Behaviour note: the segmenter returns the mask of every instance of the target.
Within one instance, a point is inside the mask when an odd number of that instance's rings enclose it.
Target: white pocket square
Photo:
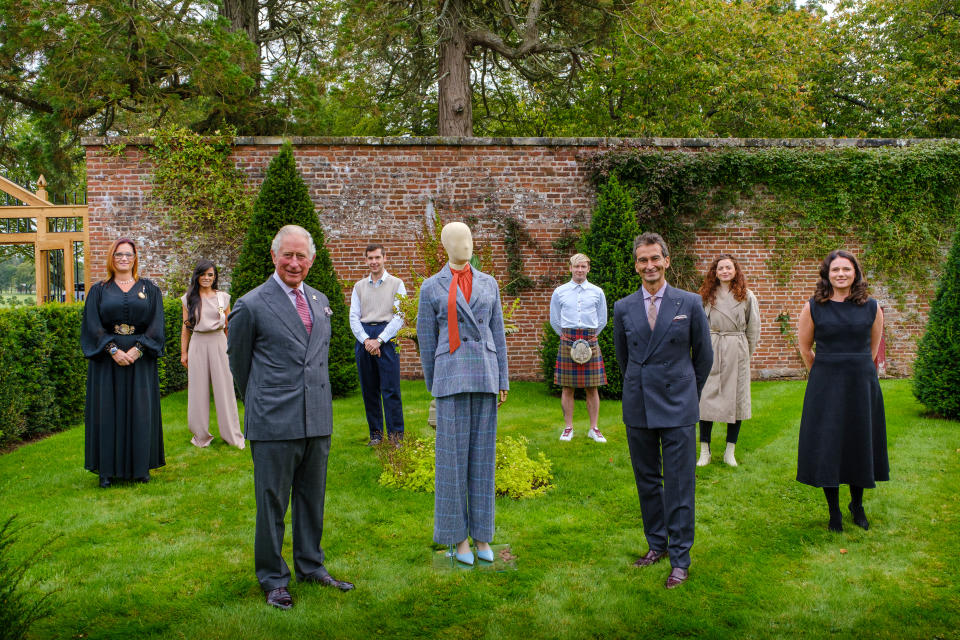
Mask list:
[[[687,318],[687,315],[683,314],[682,314],[674,317],[673,320],[674,321],[685,319]]]

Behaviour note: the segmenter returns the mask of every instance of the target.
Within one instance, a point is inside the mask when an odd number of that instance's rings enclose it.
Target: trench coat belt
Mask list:
[[[745,341],[746,337],[745,332],[741,331],[711,331],[711,336],[715,335],[721,337],[742,337]],[[723,365],[722,360],[723,349],[714,349],[714,359],[713,370],[718,372],[722,370]],[[722,379],[721,377],[719,392],[723,396]]]

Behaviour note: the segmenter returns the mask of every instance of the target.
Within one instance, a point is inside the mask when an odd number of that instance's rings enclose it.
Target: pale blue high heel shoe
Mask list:
[[[451,552],[457,560],[459,562],[466,565],[473,566],[475,561],[474,556],[471,550],[469,550],[465,553],[461,553],[456,551],[456,546],[451,545]]]
[[[492,549],[490,548],[483,550],[478,548],[477,553],[477,557],[481,560],[488,562],[494,562],[494,555]]]

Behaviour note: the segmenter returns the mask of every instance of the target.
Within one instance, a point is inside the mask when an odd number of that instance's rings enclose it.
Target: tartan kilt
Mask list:
[[[571,329],[563,328],[555,366],[554,384],[563,387],[580,388],[599,387],[607,384],[604,362],[594,329]],[[593,357],[587,363],[579,364],[573,361],[570,355],[571,346],[577,339],[586,339],[593,349]]]

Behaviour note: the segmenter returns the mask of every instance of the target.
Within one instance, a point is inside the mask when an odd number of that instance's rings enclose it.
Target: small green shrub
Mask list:
[[[530,459],[527,450],[528,439],[522,437],[516,438],[508,436],[497,441],[495,479],[496,495],[517,499],[541,495],[552,486],[551,462],[540,451],[535,459]],[[433,492],[435,476],[435,439],[423,440],[410,438],[405,440],[401,446],[396,448],[386,440],[377,448],[377,455],[384,468],[378,481],[383,486],[421,492]]]
[[[26,637],[31,626],[39,620],[52,614],[52,607],[49,601],[52,592],[38,593],[23,586],[24,575],[35,559],[37,551],[23,559],[15,559],[11,552],[12,545],[17,542],[16,532],[13,528],[14,516],[10,516],[0,527],[0,640],[19,640]]]
[[[936,295],[931,305],[926,331],[919,343],[914,369],[913,391],[918,400],[931,412],[951,419],[960,419],[960,232],[956,233]]]

